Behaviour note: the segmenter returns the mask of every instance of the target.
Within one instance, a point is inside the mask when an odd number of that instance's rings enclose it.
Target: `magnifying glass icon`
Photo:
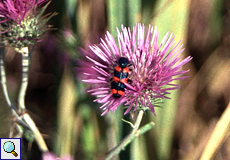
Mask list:
[[[4,151],[8,153],[12,153],[16,158],[18,155],[15,151],[15,146],[13,142],[9,141],[8,141],[4,143],[3,147]]]

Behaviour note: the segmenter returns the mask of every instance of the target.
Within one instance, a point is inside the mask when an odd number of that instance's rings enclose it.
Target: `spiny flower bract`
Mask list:
[[[179,76],[189,71],[181,70],[182,66],[187,63],[192,59],[190,56],[184,59],[181,54],[184,49],[182,49],[181,41],[174,45],[175,41],[173,35],[168,32],[159,44],[159,32],[151,26],[147,29],[144,25],[136,24],[131,32],[130,28],[122,27],[122,33],[117,29],[118,46],[111,34],[107,32],[104,39],[101,39],[101,43],[98,45],[93,45],[89,46],[89,50],[80,49],[80,54],[87,59],[78,61],[79,67],[76,68],[77,76],[81,76],[83,82],[90,84],[88,92],[97,97],[94,101],[103,104],[100,108],[104,111],[101,115],[105,115],[109,110],[114,111],[123,103],[128,107],[124,114],[128,114],[131,110],[142,109],[150,109],[155,116],[154,107],[159,99],[168,98],[166,94],[170,94],[170,90],[178,89],[180,86],[172,83],[172,81],[186,78],[186,76]],[[113,77],[114,69],[120,57],[126,57],[129,61],[130,65],[130,73],[128,78],[131,82],[125,83],[125,94],[119,98],[113,97],[111,91],[111,86],[110,79]]]

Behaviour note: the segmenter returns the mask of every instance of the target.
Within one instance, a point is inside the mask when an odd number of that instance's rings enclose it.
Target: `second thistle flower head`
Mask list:
[[[47,17],[42,18],[42,15],[47,7],[49,3],[48,3],[42,8],[40,9],[38,8],[49,0],[0,0],[0,19],[1,27],[2,41],[4,45],[8,45],[12,46],[16,48],[20,48],[25,47],[31,44],[34,44],[35,42],[40,40],[42,36],[45,31],[46,25],[46,23],[55,13]]]
[[[102,103],[101,109],[104,111],[102,115],[106,114],[110,110],[115,111],[117,107],[123,103],[128,107],[124,114],[126,114],[132,110],[141,109],[150,109],[154,115],[155,114],[154,107],[157,100],[164,98],[168,98],[167,95],[170,90],[178,89],[179,85],[171,83],[172,81],[187,78],[184,76],[179,77],[179,76],[189,71],[181,70],[182,66],[187,63],[192,59],[189,55],[185,60],[181,55],[183,50],[180,42],[175,45],[174,38],[172,34],[167,33],[159,44],[159,33],[156,28],[154,29],[150,25],[147,30],[144,25],[138,24],[133,27],[132,33],[130,29],[122,26],[122,33],[117,28],[118,46],[109,31],[105,36],[105,39],[101,39],[101,43],[98,45],[94,45],[90,46],[90,51],[81,50],[80,53],[88,59],[79,61],[79,66],[77,69],[77,74],[81,75],[83,82],[90,83],[90,90],[87,91],[96,96],[95,102]],[[121,59],[125,60],[125,64],[123,67],[120,61]]]

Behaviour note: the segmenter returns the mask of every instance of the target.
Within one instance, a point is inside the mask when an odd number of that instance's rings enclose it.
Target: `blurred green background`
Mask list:
[[[170,93],[171,100],[165,100],[161,107],[156,108],[156,118],[151,112],[147,112],[143,117],[142,125],[152,121],[156,124],[153,129],[137,138],[129,145],[114,159],[129,160],[175,160],[179,159],[188,160],[195,160],[199,158],[210,135],[215,125],[228,103],[230,96],[229,92],[230,88],[230,26],[230,0],[217,0],[207,1],[199,0],[195,1],[189,0],[62,0],[53,0],[48,8],[47,13],[57,11],[58,15],[52,18],[48,24],[53,25],[54,30],[49,30],[43,41],[36,46],[32,55],[31,66],[29,73],[29,84],[26,97],[26,105],[29,113],[36,123],[44,137],[50,150],[58,156],[71,155],[76,159],[83,160],[100,160],[104,158],[108,151],[130,132],[130,126],[122,121],[122,118],[130,120],[129,114],[123,118],[122,111],[118,109],[115,113],[109,113],[105,116],[101,117],[100,105],[92,102],[94,98],[86,93],[86,86],[75,77],[74,70],[78,56],[78,47],[86,48],[90,44],[98,43],[108,29],[116,39],[116,27],[120,28],[121,24],[131,28],[137,23],[143,23],[147,26],[150,24],[157,27],[160,32],[160,41],[168,31],[174,33],[176,42],[182,39],[185,49],[184,56],[192,55],[193,59],[190,63],[185,65],[183,69],[191,69],[187,74],[190,78],[176,83],[181,83],[181,89]],[[19,87],[21,70],[20,55],[7,47],[6,52],[6,65],[9,90],[12,97],[16,102]],[[14,122],[6,103],[1,92],[0,111],[0,138],[8,137]],[[35,142],[28,142],[24,137],[23,144],[23,159],[40,159],[41,155]],[[230,139],[228,137],[214,159],[221,160],[230,159]]]

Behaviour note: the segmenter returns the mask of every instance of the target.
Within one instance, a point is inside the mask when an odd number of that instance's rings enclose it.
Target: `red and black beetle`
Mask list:
[[[125,93],[125,87],[126,89],[125,83],[129,82],[128,81],[129,68],[127,66],[129,63],[128,59],[124,57],[120,57],[118,63],[119,64],[115,67],[114,72],[114,73],[111,84],[111,90],[113,97],[119,98],[120,97]]]

